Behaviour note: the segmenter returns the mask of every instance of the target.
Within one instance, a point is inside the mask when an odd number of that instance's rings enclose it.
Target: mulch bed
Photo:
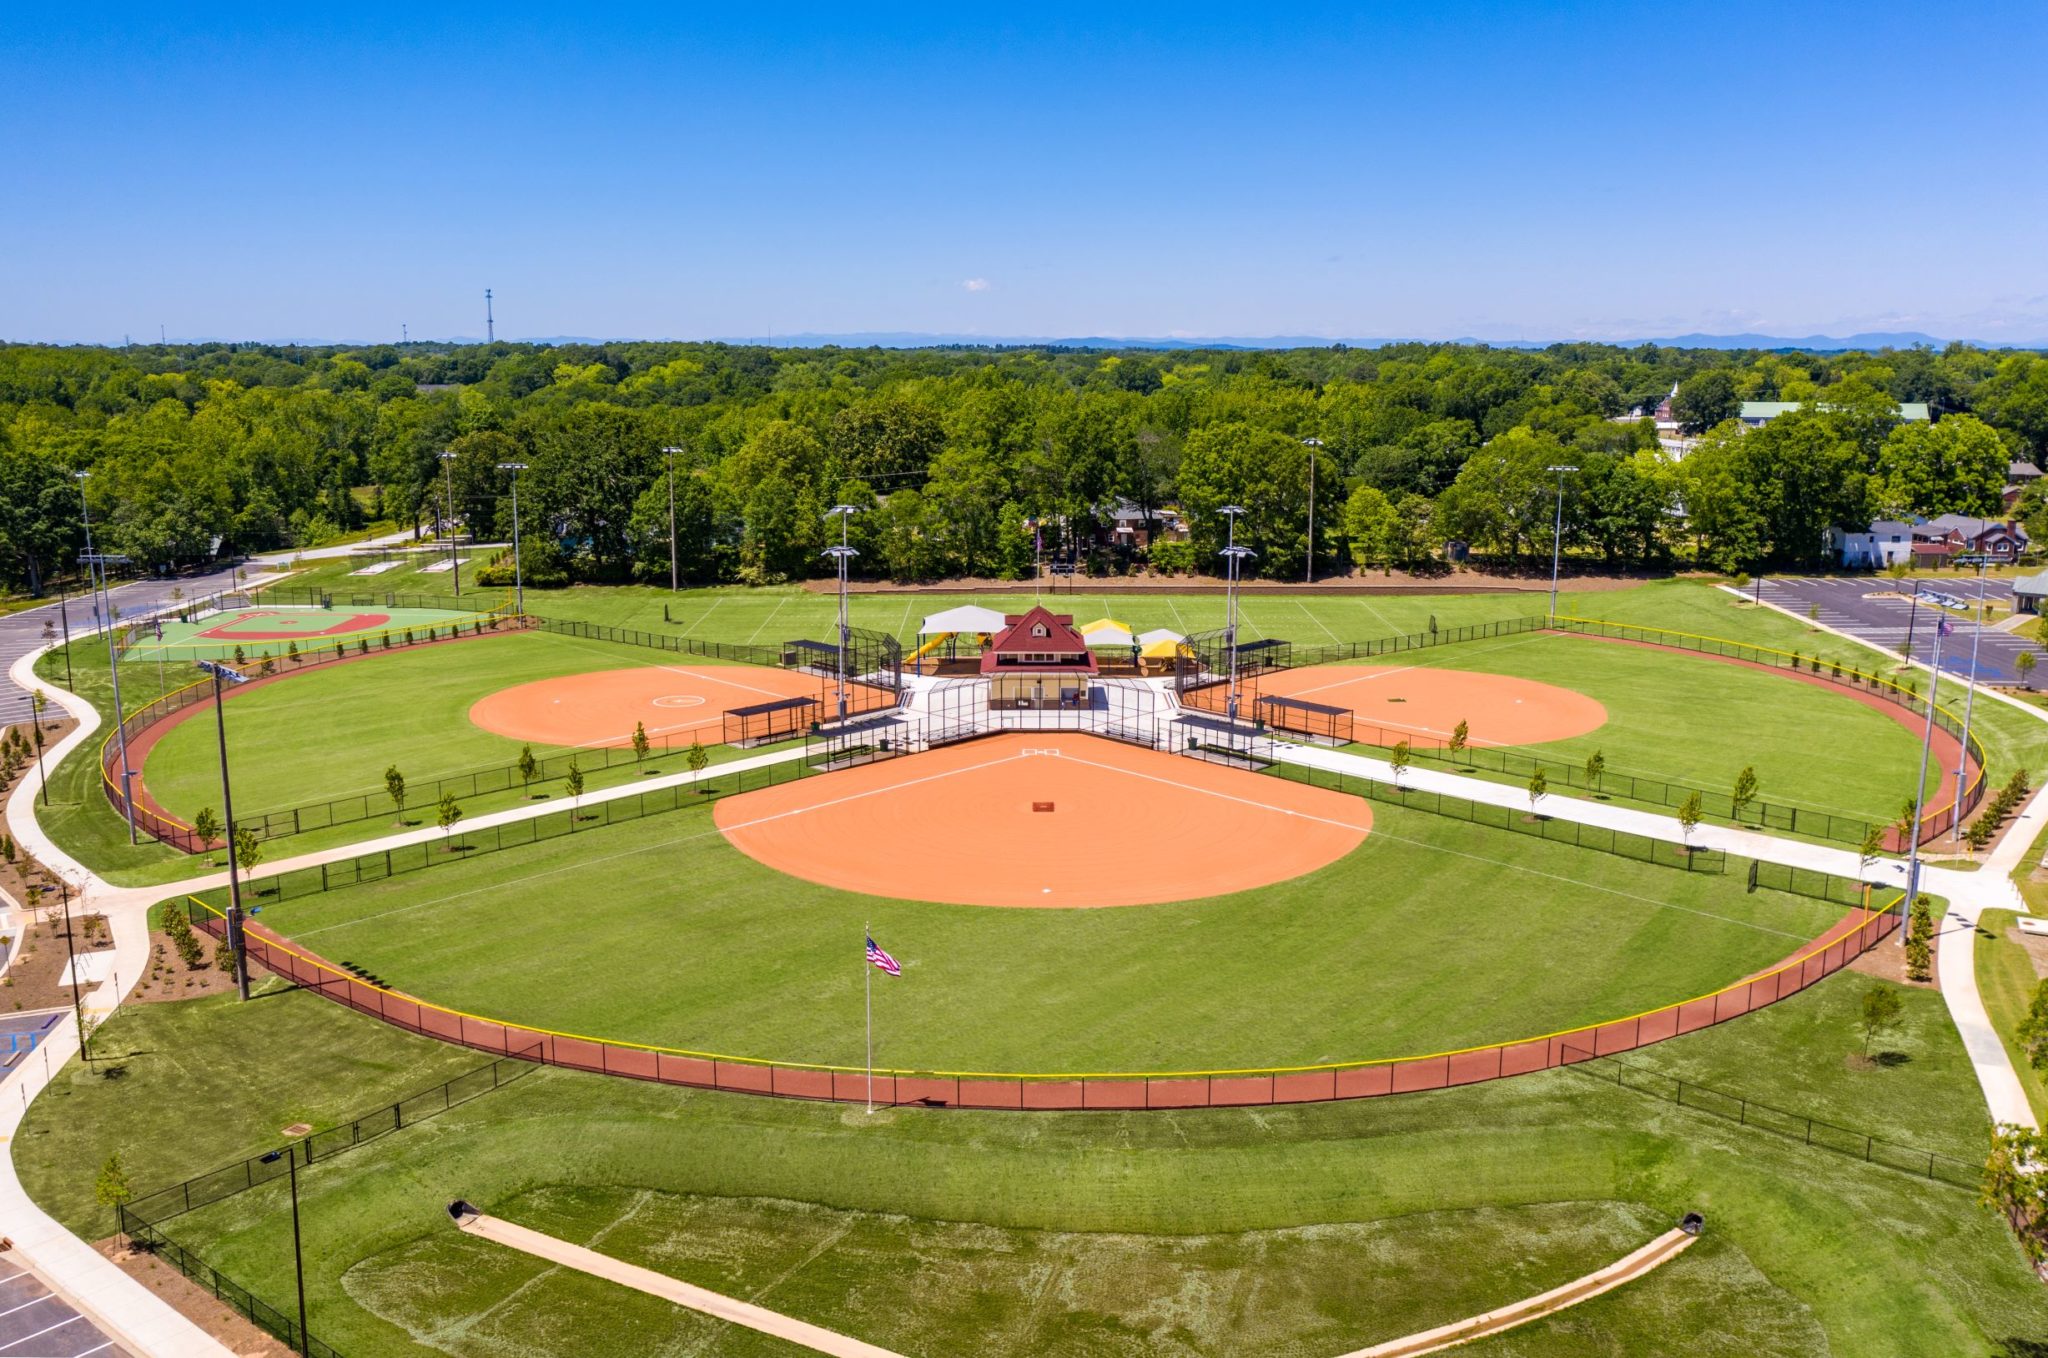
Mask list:
[[[125,1243],[111,1238],[97,1242],[94,1246],[127,1274],[241,1358],[290,1358],[294,1351],[252,1323],[153,1253],[124,1248]]]
[[[22,950],[0,980],[0,1007],[10,1011],[35,1010],[72,1005],[72,989],[59,985],[69,954],[61,912],[33,922],[23,934]],[[112,952],[111,936],[102,928],[88,936],[83,917],[73,913],[74,943],[81,959],[91,951]]]

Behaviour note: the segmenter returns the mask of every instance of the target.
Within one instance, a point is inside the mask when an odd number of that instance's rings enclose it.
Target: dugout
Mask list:
[[[822,708],[817,698],[795,697],[728,709],[723,716],[723,741],[727,744],[744,747],[782,741],[806,734],[822,717]]]
[[[1275,695],[1264,695],[1256,698],[1253,709],[1259,721],[1269,728],[1305,737],[1318,743],[1343,746],[1352,743],[1354,713],[1348,708]]]

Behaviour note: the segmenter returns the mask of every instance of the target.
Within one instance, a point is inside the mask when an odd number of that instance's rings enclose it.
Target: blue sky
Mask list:
[[[2048,339],[2048,103],[2038,96],[2048,23],[2043,5],[1238,4],[1004,7],[759,6],[337,7],[12,6],[0,34],[0,124],[10,150],[0,215],[0,338],[73,341],[169,337],[389,339],[481,334],[483,288],[495,289],[501,336],[695,337],[865,331],[1038,335],[1298,335],[1530,338],[1907,329],[2007,341]]]

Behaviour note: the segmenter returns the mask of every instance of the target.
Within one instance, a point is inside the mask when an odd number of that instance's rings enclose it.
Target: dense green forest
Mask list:
[[[670,447],[680,559],[687,580],[768,582],[824,573],[825,508],[853,502],[862,573],[907,579],[1028,574],[1035,526],[1047,551],[1099,570],[1214,568],[1225,502],[1247,507],[1239,528],[1261,574],[1292,579],[1306,567],[1313,453],[1317,568],[1429,565],[1451,539],[1508,565],[1549,552],[1557,466],[1566,465],[1563,542],[1579,558],[1612,566],[1799,564],[1819,558],[1824,528],[1884,514],[1997,513],[2008,460],[2048,455],[2048,358],[1968,348],[1833,354],[1565,345],[1535,351],[1418,343],[1368,350],[1110,352],[1048,349],[810,350],[686,343],[498,345],[320,348],[260,346],[0,347],[0,583],[34,590],[80,550],[78,469],[105,544],[156,570],[226,554],[323,543],[377,519],[416,525],[439,514],[445,449],[456,517],[482,536],[510,535],[509,461],[529,464],[519,485],[530,579],[667,577]],[[1102,529],[1119,500],[1184,512],[1194,540],[1140,552],[1106,543]],[[1677,385],[1674,410],[1702,443],[1682,462],[1660,455],[1651,424],[1625,415],[1652,407]],[[1752,433],[1729,421],[1743,399],[1812,402]],[[1937,422],[1902,425],[1896,403],[1927,402]]]

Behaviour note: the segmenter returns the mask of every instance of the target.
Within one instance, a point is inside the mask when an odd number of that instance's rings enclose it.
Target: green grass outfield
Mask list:
[[[1258,1353],[1320,1357],[1500,1304],[1605,1263],[1696,1207],[1709,1223],[1701,1245],[1646,1280],[1467,1351],[1485,1358],[1673,1352],[1758,1358],[1816,1354],[2016,1355],[2048,1341],[2048,1301],[2000,1223],[1962,1191],[1860,1163],[1563,1071],[1461,1090],[1344,1104],[1179,1113],[977,1114],[795,1104],[539,1070],[494,1094],[312,1167],[300,1176],[312,1329],[352,1358],[437,1352],[471,1358],[639,1353],[764,1354],[790,1352],[598,1281],[511,1256],[453,1231],[441,1207],[459,1195],[490,1211],[910,1354],[1115,1353],[1141,1358]],[[273,1145],[287,1119],[327,1126],[438,1081],[474,1060],[297,991],[238,1005],[227,998],[125,1009],[105,1030],[106,1049],[126,1055],[120,1080],[69,1069],[31,1109],[13,1154],[35,1199],[88,1239],[111,1230],[90,1186],[96,1166],[118,1149],[144,1192]],[[1640,1053],[1702,1081],[1970,1158],[1981,1152],[1985,1120],[1966,1057],[1933,993],[1902,990],[1908,1016],[1889,1066],[1851,1070],[1854,1007],[1870,980],[1847,973],[1751,1017]],[[169,1222],[171,1235],[285,1310],[292,1296],[291,1216],[281,1183]]]
[[[1576,689],[1605,703],[1610,720],[1596,733],[1535,748],[1575,763],[1599,748],[1613,771],[1726,790],[1744,765],[1757,767],[1765,800],[1872,820],[1890,819],[1912,786],[1918,740],[1903,725],[1850,699],[1780,676],[1692,656],[1579,638],[1536,634],[1453,645],[1369,664],[1376,670],[1412,664],[1520,675]],[[246,814],[359,794],[381,795],[384,769],[395,763],[416,783],[454,772],[511,762],[519,745],[470,725],[468,707],[491,692],[537,678],[636,665],[700,665],[703,659],[555,635],[519,634],[316,670],[238,697],[230,705],[229,735],[238,804]],[[144,773],[152,794],[182,820],[219,803],[217,756],[209,723],[191,721],[169,733],[152,752]],[[355,837],[382,827],[359,824]],[[347,832],[321,842],[348,842]]]
[[[1688,873],[1377,803],[1372,834],[1353,854],[1310,874],[1249,893],[1174,904],[1091,910],[1005,909],[881,900],[807,883],[758,864],[727,844],[704,807],[591,830],[375,883],[266,904],[262,922],[332,960],[362,966],[402,990],[465,1011],[572,1033],[737,1055],[855,1066],[862,1063],[862,922],[904,963],[904,976],[875,987],[876,1063],[905,1068],[1006,1072],[1129,1072],[1301,1065],[1421,1054],[1535,1035],[1631,1014],[1717,988],[1788,956],[1840,917],[1840,907],[1772,891],[1745,892],[1744,877]]]
[[[512,765],[523,744],[472,724],[468,709],[481,698],[511,686],[557,676],[639,667],[717,668],[719,661],[552,634],[517,631],[313,669],[238,695],[225,705],[237,810],[245,816],[336,798],[363,796],[384,799],[384,771],[395,764],[418,790],[437,777]],[[144,768],[146,786],[159,803],[187,822],[202,807],[220,808],[219,761],[215,724],[207,716],[177,725],[152,749]],[[397,813],[385,802],[392,814],[335,828],[334,832],[293,837],[279,852],[296,852],[388,833]],[[682,772],[679,754],[603,771],[601,753],[585,757],[586,786],[591,790],[654,772]],[[463,799],[469,815],[519,804],[518,789],[493,796]],[[415,803],[414,817],[432,814],[430,798]],[[714,745],[720,759],[753,753]],[[545,745],[534,748],[540,758],[558,751]]]

